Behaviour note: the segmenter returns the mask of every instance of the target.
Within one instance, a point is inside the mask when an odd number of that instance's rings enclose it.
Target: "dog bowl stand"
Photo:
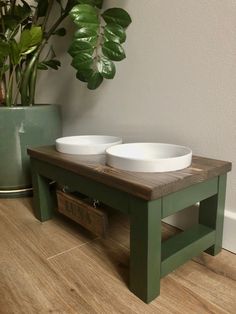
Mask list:
[[[72,189],[102,202],[130,216],[130,270],[129,287],[132,292],[146,303],[150,302],[160,294],[160,279],[193,257],[204,251],[214,256],[221,251],[222,240],[226,183],[226,175],[231,169],[231,163],[217,160],[194,156],[191,167],[179,171],[163,173],[142,173],[123,171],[111,168],[105,165],[105,155],[79,156],[63,154],[56,151],[54,146],[27,149],[31,159],[34,194],[34,209],[35,215],[41,222],[52,218],[53,212],[53,196],[50,191],[50,181],[55,181],[59,184],[68,186]],[[199,202],[199,222],[194,226],[182,232],[163,242],[161,240],[161,219]]]

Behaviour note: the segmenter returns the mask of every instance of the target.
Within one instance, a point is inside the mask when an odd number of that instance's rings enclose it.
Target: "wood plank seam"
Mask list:
[[[98,238],[94,238],[93,240],[85,242],[79,245],[73,247],[67,250],[63,251],[51,256],[46,258],[48,260],[52,259],[59,256],[70,252],[74,250],[75,249],[81,248],[83,246],[91,243],[98,239],[100,239],[100,237],[96,237]]]

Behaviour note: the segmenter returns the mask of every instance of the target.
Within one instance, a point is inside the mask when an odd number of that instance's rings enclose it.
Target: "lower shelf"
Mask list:
[[[162,243],[162,252],[161,275],[162,277],[166,275],[193,257],[196,256],[213,245],[215,241],[215,230],[200,224],[198,224],[185,231],[180,233],[173,237],[167,240]]]

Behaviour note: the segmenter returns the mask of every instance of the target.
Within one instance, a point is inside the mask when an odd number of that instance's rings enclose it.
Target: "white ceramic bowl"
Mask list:
[[[68,154],[85,155],[100,154],[104,154],[107,148],[108,148],[114,145],[120,144],[122,143],[122,139],[118,137],[111,136],[93,135],[83,135],[81,136],[73,136],[58,138],[56,141],[56,149],[60,152]]]
[[[191,165],[192,157],[192,152],[189,148],[182,146],[170,144],[162,143],[131,143],[125,144],[118,145],[111,147],[106,150],[106,163],[110,166],[115,168],[129,171],[142,172],[164,172],[180,170],[186,168]]]

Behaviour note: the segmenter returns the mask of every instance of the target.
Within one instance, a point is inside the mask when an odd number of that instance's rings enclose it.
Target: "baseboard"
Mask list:
[[[198,207],[196,206],[192,206],[192,207],[185,209],[180,212],[176,214],[163,219],[163,221],[171,225],[184,230],[185,229],[190,227],[198,222]],[[223,248],[234,253],[236,253],[236,214],[232,211],[226,210],[225,213],[224,223],[223,236]]]
[[[226,210],[225,213],[224,223],[223,240],[223,248],[230,251],[234,253],[236,253],[236,213]]]

